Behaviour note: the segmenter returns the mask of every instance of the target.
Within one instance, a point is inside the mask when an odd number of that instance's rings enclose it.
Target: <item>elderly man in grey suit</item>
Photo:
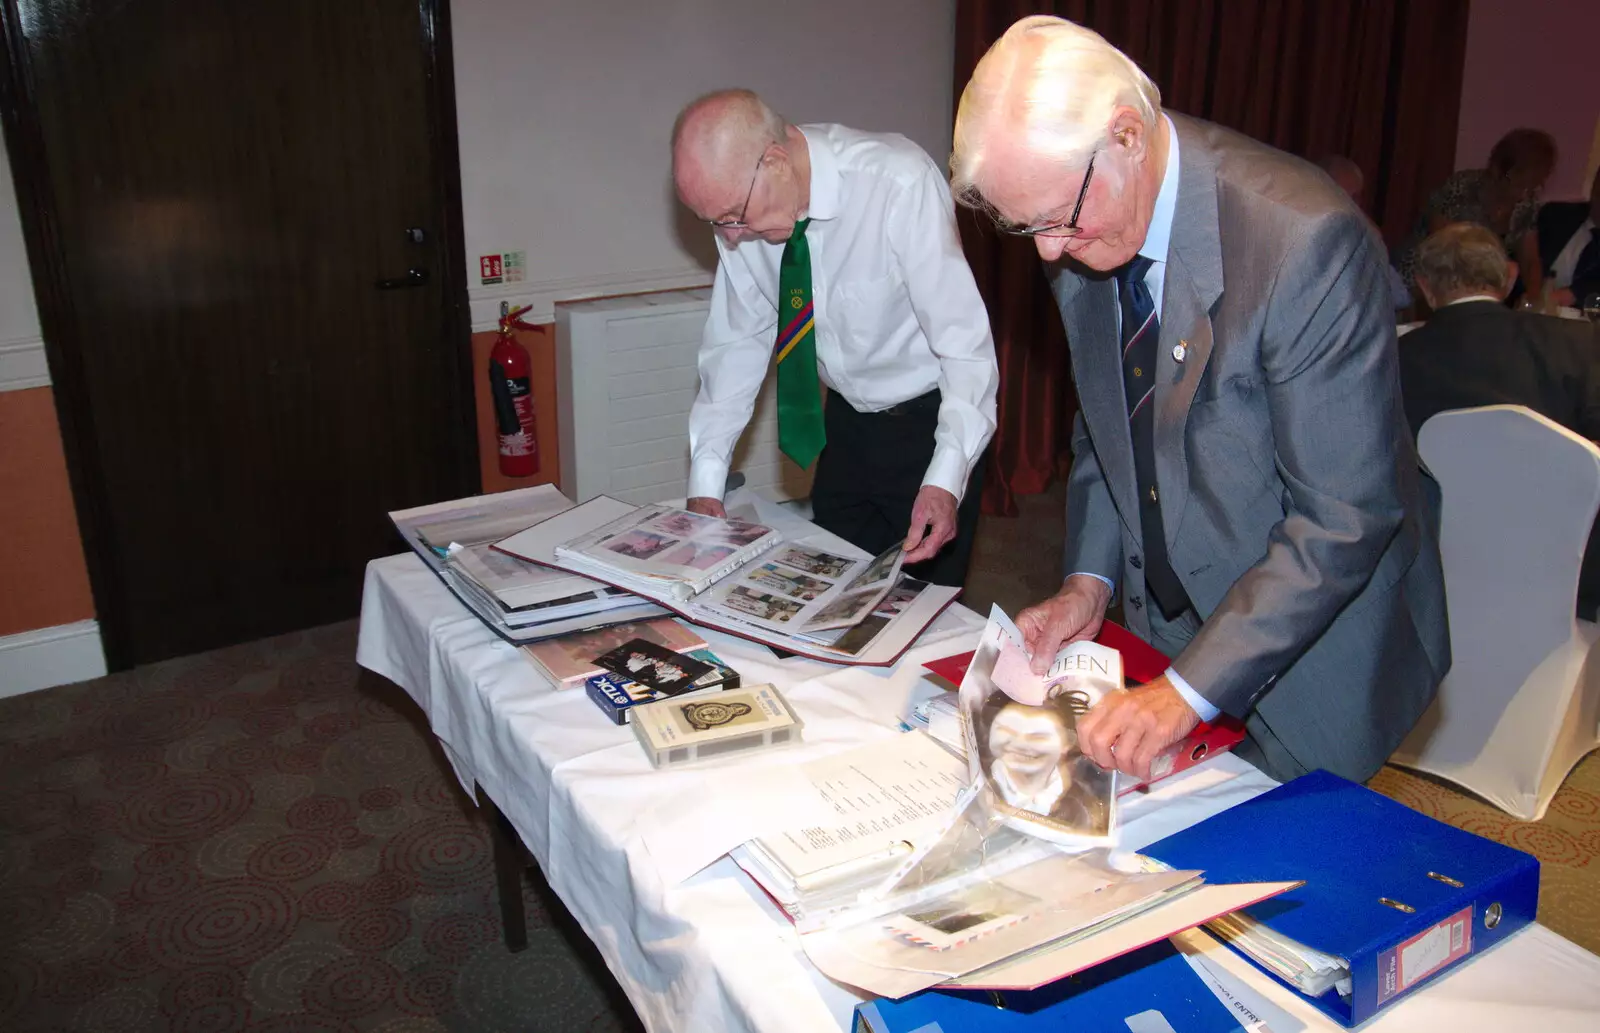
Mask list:
[[[1159,91],[1133,62],[1097,35],[1067,21],[1040,15],[1016,23],[979,63],[960,101],[951,167],[957,197],[989,210],[1004,228],[1033,237],[1050,277],[1067,332],[1079,402],[1068,491],[1065,578],[1060,592],[1017,618],[1039,666],[1065,641],[1094,635],[1117,588],[1129,626],[1174,658],[1165,676],[1104,701],[1080,722],[1081,748],[1100,765],[1144,776],[1156,754],[1220,712],[1245,720],[1249,736],[1238,752],[1280,780],[1321,767],[1360,781],[1372,776],[1417,720],[1450,664],[1441,566],[1399,393],[1396,340],[1380,241],[1348,197],[1315,167],[1220,127],[1160,110]]]

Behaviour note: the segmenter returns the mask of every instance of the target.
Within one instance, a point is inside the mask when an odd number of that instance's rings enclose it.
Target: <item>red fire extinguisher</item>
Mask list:
[[[502,302],[498,338],[490,354],[489,376],[498,436],[498,466],[503,475],[515,477],[530,476],[540,471],[533,399],[531,393],[531,361],[527,352],[514,338],[518,329],[536,329],[518,318],[532,306],[511,310]]]

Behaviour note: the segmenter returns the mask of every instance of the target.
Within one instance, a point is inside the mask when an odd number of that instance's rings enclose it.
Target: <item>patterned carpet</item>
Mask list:
[[[356,669],[351,622],[0,701],[0,1030],[205,1033],[404,1033],[634,1030],[640,1027],[604,967],[546,888],[527,884],[530,947],[513,956],[502,946],[489,834],[423,731],[412,723],[417,709],[397,689]]]

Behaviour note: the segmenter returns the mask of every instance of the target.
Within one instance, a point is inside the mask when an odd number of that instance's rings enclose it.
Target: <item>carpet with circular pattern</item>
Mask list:
[[[634,1030],[640,1027],[605,968],[545,886],[525,886],[530,946],[514,956],[502,944],[488,826],[451,776],[409,698],[353,664],[355,624],[346,622],[0,701],[0,1030],[111,1033],[439,1033],[450,1029],[510,1033]]]

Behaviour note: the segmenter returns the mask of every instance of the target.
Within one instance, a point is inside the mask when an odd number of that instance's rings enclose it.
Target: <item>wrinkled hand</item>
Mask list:
[[[726,509],[720,500],[708,497],[692,497],[687,500],[686,507],[690,512],[718,518],[726,518]]]
[[[954,496],[944,489],[930,485],[925,485],[920,488],[913,505],[908,533],[903,544],[905,563],[915,563],[932,558],[941,548],[956,536],[957,501]]]
[[[1083,753],[1104,769],[1116,769],[1142,780],[1149,778],[1151,763],[1160,752],[1188,735],[1199,724],[1199,717],[1164,674],[1152,682],[1120,692],[1112,692],[1078,720],[1077,727],[1079,745]]]
[[[1031,656],[1034,673],[1044,675],[1061,646],[1072,641],[1092,638],[1099,632],[1111,594],[1110,587],[1096,577],[1075,575],[1066,579],[1061,590],[1054,596],[1021,612],[1016,619],[1017,628],[1024,634],[1024,643]]]

